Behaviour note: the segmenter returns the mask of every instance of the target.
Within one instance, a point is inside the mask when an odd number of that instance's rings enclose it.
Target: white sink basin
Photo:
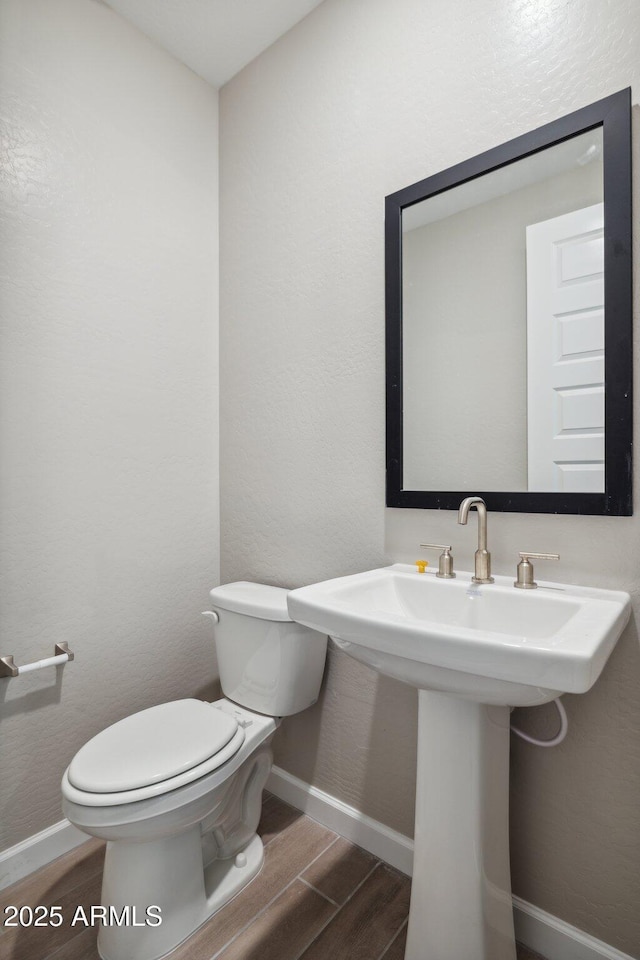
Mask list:
[[[439,579],[430,571],[420,575],[411,565],[396,565],[319,583],[291,591],[288,596],[289,613],[294,620],[330,635],[344,651],[381,672],[423,689],[446,692],[478,702],[516,706],[542,703],[565,692],[584,693],[595,683],[630,616],[630,599],[627,593],[542,582],[533,590],[517,590],[511,578],[496,576],[494,584],[478,585],[471,583],[471,574],[459,572],[454,580]]]

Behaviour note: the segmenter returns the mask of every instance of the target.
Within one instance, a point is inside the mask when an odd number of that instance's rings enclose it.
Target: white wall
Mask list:
[[[394,559],[414,561],[420,541],[453,542],[459,569],[471,568],[476,530],[457,526],[452,512],[384,509],[384,315],[383,196],[631,84],[640,95],[640,5],[634,0],[431,0],[327,0],[221,91],[221,479],[223,580],[246,578],[292,586],[369,568]],[[567,740],[554,751],[514,743],[512,804],[514,889],[517,894],[634,956],[640,956],[640,696],[640,655],[636,625],[631,623],[592,693],[566,698],[571,727]],[[403,832],[412,832],[416,707],[414,690],[381,678],[340,654],[332,654],[322,704],[282,725],[275,759],[288,770]],[[537,572],[561,580],[628,589],[639,611],[640,519],[500,514],[489,516],[489,543],[497,573],[514,574],[518,550],[559,551],[562,561]],[[542,708],[518,719],[533,730],[554,727],[553,709]],[[636,149],[636,197],[640,197]]]
[[[18,663],[52,655],[55,641],[68,640],[77,660],[63,668],[0,682],[2,848],[61,819],[59,784],[65,766],[86,737],[131,711],[168,699],[211,692],[215,671],[210,633],[199,615],[218,576],[217,289],[217,93],[95,0],[0,0],[0,90],[4,145],[1,173],[0,302],[1,315],[0,438],[2,528],[0,568],[1,655],[12,653]]]

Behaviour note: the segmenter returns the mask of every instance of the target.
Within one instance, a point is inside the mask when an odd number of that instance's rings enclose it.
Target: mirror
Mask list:
[[[387,345],[387,506],[457,509],[462,497],[479,492],[491,510],[629,515],[631,511],[631,233],[630,90],[626,90],[386,197]]]

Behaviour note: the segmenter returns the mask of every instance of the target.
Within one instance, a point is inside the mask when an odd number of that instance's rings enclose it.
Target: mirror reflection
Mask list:
[[[402,326],[403,488],[409,490],[479,490],[601,493],[605,490],[603,156],[602,126],[586,132],[402,209]]]

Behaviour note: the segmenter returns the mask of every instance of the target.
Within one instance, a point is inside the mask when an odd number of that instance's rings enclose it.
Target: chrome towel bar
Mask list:
[[[59,665],[74,659],[74,653],[70,651],[67,642],[55,643],[55,656],[43,659],[22,665],[15,664],[13,655],[8,655],[0,658],[0,678],[9,678],[14,677],[46,667]]]

